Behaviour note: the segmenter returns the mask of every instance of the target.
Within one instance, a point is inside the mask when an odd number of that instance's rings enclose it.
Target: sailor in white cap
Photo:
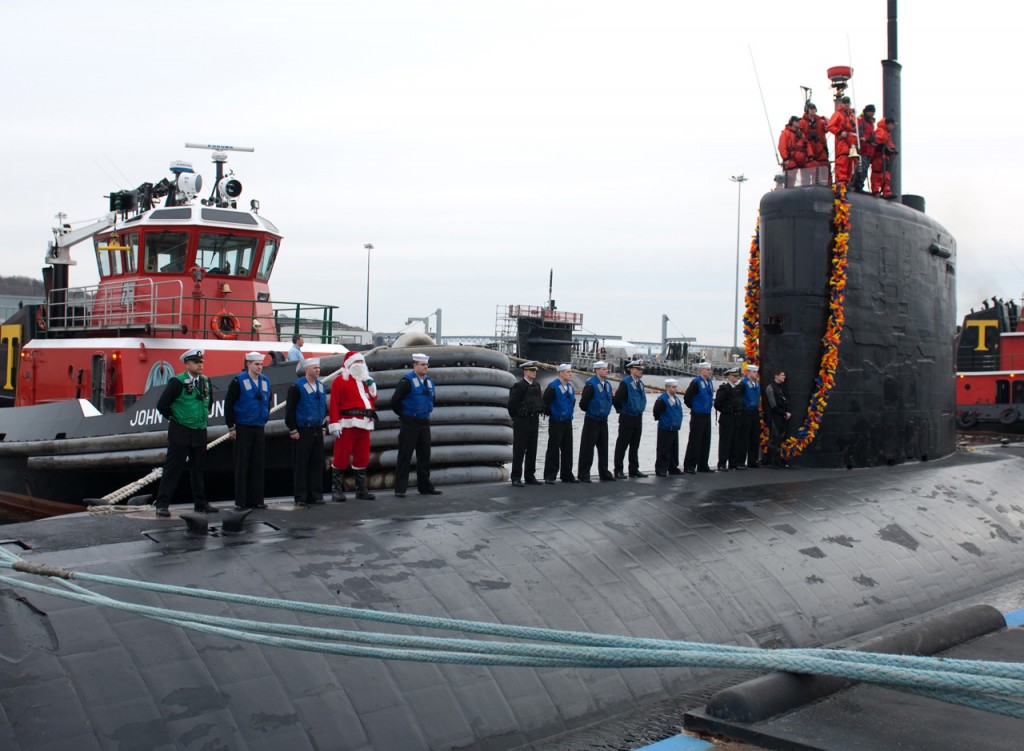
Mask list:
[[[286,403],[285,425],[289,430],[289,436],[293,443],[293,483],[294,503],[297,508],[307,508],[311,504],[323,504],[324,446],[324,430],[327,412],[326,390],[320,378],[320,358],[305,358],[301,362],[304,374],[288,388]]]
[[[742,395],[739,389],[740,367],[731,367],[725,371],[726,381],[719,386],[715,397],[714,406],[718,414],[718,471],[726,471],[739,468],[737,457],[740,434],[740,424],[743,408]]]
[[[643,360],[635,359],[625,364],[630,375],[622,380],[613,398],[613,405],[619,414],[618,432],[614,455],[614,471],[616,479],[626,479],[623,469],[627,448],[629,453],[629,477],[642,478],[648,476],[640,471],[638,452],[642,431],[642,420],[646,407],[646,387],[641,379],[644,368]]]
[[[587,380],[582,391],[579,405],[584,414],[583,428],[581,432],[577,479],[586,483],[591,482],[590,474],[595,448],[598,455],[598,469],[600,481],[614,481],[616,477],[608,470],[608,418],[613,405],[613,390],[607,378],[608,372],[608,363],[604,360],[593,362],[594,375]]]
[[[421,353],[412,354],[412,371],[399,380],[392,397],[391,408],[400,418],[394,492],[396,497],[405,498],[408,485],[408,478],[413,452],[416,456],[417,489],[421,495],[440,495],[441,491],[435,489],[430,478],[430,462],[431,446],[430,417],[434,407],[435,385],[427,373],[429,365],[429,357]]]
[[[579,482],[572,472],[573,435],[572,422],[575,405],[575,389],[571,380],[572,374],[571,364],[563,363],[556,367],[557,378],[549,383],[543,394],[545,412],[549,415],[548,428],[548,442],[543,473],[545,482],[553,485],[559,475],[564,483],[574,483]]]
[[[267,508],[264,499],[265,450],[265,426],[269,417],[271,392],[269,379],[262,374],[265,357],[264,353],[253,351],[245,354],[245,369],[230,382],[225,400],[225,421],[234,444],[235,507],[239,509],[250,508]]]
[[[684,403],[690,410],[690,423],[688,439],[683,464],[685,473],[694,475],[697,471],[704,472],[713,472],[709,465],[711,434],[711,415],[714,399],[714,388],[711,376],[711,363],[704,361],[697,364],[698,374],[690,383],[683,397]]]
[[[658,423],[657,434],[655,474],[660,477],[682,474],[679,464],[679,435],[683,419],[683,400],[677,395],[678,383],[676,379],[669,378],[664,381],[665,391],[654,401],[653,416]]]
[[[761,424],[760,418],[761,400],[761,387],[759,381],[759,370],[757,365],[747,364],[746,373],[737,386],[741,396],[743,406],[739,424],[739,434],[735,468],[757,469],[759,464]]]
[[[513,486],[523,487],[527,484],[535,485],[541,483],[536,477],[536,460],[539,426],[539,415],[544,412],[543,394],[537,381],[538,365],[537,361],[526,361],[521,364],[522,377],[510,388],[507,407],[510,416],[513,422],[513,454],[511,470],[511,482]]]
[[[185,371],[169,380],[157,403],[157,410],[169,420],[167,451],[155,504],[157,516],[170,517],[169,506],[187,462],[189,467],[190,483],[195,512],[204,513],[218,512],[217,508],[207,503],[205,491],[204,472],[207,438],[207,424],[213,398],[211,382],[203,373],[204,350],[196,348],[186,351],[179,357],[185,365]]]

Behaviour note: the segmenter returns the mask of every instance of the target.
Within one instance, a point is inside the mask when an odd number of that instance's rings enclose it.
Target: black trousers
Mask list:
[[[732,468],[736,467],[736,457],[740,434],[739,414],[721,412],[719,418],[718,466]]]
[[[394,489],[396,493],[405,493],[408,487],[408,478],[413,454],[415,453],[416,461],[417,489],[421,493],[428,493],[434,490],[430,477],[431,437],[429,420],[401,416],[398,443],[398,454],[395,473],[395,484]]]
[[[169,506],[177,488],[182,474],[188,464],[192,498],[196,507],[205,506],[206,501],[204,477],[206,453],[206,429],[193,431],[179,426],[179,432],[195,433],[194,439],[188,443],[172,442],[168,443],[163,472],[154,506],[165,508]]]
[[[573,425],[572,420],[557,421],[552,419],[549,421],[548,436],[548,443],[546,451],[544,469],[544,480],[554,480],[560,474],[561,479],[567,481],[573,479],[572,469],[573,435]]]
[[[759,466],[761,424],[759,413],[745,411],[740,414],[739,425],[739,434],[737,442],[737,449],[736,460],[737,466],[745,461],[748,467],[755,467]]]
[[[294,498],[296,503],[306,503],[323,499],[324,474],[325,468],[324,459],[325,455],[323,428],[318,427],[298,427],[299,438],[293,441],[293,462]]]
[[[783,415],[771,414],[769,418],[769,440],[767,454],[767,459],[770,464],[777,466],[783,466],[787,462],[781,457],[780,449],[788,434],[788,426],[789,420]]]
[[[689,433],[684,458],[684,470],[709,470],[708,460],[709,462],[711,435],[711,415],[696,413],[691,410],[690,414]]]
[[[608,419],[599,419],[585,416],[583,424],[579,454],[577,478],[584,479],[589,477],[594,455],[595,447],[598,455],[598,469],[599,477],[604,478],[609,474],[608,467]]]
[[[236,437],[234,443],[234,460],[235,498],[236,505],[246,507],[254,507],[264,502],[265,453],[265,430],[263,426],[235,425]]]
[[[538,441],[539,419],[537,415],[528,417],[521,417],[513,419],[513,457],[511,473],[511,481],[518,481],[522,479],[525,469],[525,479],[535,480],[536,470],[536,461]]]
[[[671,470],[679,470],[679,430],[667,430],[658,428],[656,432],[657,436],[655,472],[663,475]]]
[[[618,433],[614,455],[614,468],[616,473],[622,473],[624,460],[627,449],[629,453],[628,468],[630,474],[639,473],[639,462],[638,453],[642,432],[642,415],[634,415],[619,414]]]

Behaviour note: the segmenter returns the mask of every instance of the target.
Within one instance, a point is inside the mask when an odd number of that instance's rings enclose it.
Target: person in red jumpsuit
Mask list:
[[[351,467],[355,475],[356,499],[374,500],[376,495],[368,491],[366,471],[369,462],[371,433],[374,429],[375,405],[377,398],[377,388],[362,354],[350,351],[344,356],[342,373],[334,379],[330,389],[329,412],[329,431],[334,437],[332,468],[332,501],[342,502],[346,500],[342,484],[344,471]]]
[[[800,118],[792,116],[780,136],[778,148],[782,161],[783,168],[787,170],[803,168],[807,165],[807,145],[800,127]]]
[[[856,168],[856,173],[853,183],[856,190],[863,191],[864,186],[875,151],[875,115],[876,109],[874,105],[870,104],[865,107],[858,119],[860,161]]]
[[[856,161],[850,155],[851,149],[856,143],[856,119],[851,109],[849,97],[844,96],[839,99],[837,111],[830,118],[827,129],[835,136],[835,183],[840,184],[848,184],[853,176]]]
[[[896,124],[894,118],[885,118],[878,122],[874,137],[874,151],[871,166],[871,188],[872,194],[886,198],[891,198],[891,162],[897,152],[892,139],[892,129]]]
[[[805,105],[803,117],[800,122],[801,129],[807,142],[807,167],[827,167],[829,163],[829,155],[826,137],[827,131],[827,124],[824,118],[818,116],[816,105],[808,100]]]

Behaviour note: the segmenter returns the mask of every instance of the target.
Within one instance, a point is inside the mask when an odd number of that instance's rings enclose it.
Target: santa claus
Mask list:
[[[346,499],[343,490],[343,472],[351,466],[354,473],[357,499],[374,500],[376,496],[368,491],[366,473],[370,451],[370,434],[374,427],[374,407],[377,397],[377,387],[370,374],[363,355],[356,352],[349,352],[344,356],[342,372],[334,380],[331,386],[329,409],[329,431],[334,437],[332,468],[332,501],[343,503]]]

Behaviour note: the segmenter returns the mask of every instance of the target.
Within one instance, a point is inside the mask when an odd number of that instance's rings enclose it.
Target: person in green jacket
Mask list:
[[[207,440],[207,421],[213,398],[210,379],[202,375],[204,352],[200,349],[191,349],[180,356],[186,370],[169,381],[157,404],[158,411],[169,420],[167,452],[155,505],[157,516],[170,517],[169,506],[187,462],[189,467],[190,482],[195,512],[212,513],[219,510],[207,502],[205,493],[204,470]]]

